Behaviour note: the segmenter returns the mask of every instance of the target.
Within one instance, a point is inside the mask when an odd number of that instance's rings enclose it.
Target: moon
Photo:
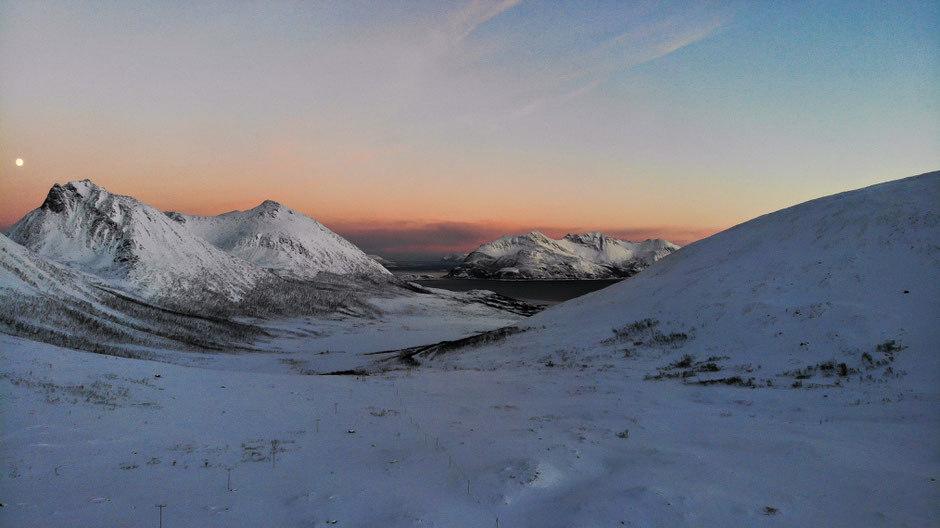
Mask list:
[[[23,159],[19,158],[18,157],[15,161],[16,166],[21,167],[22,167],[24,163]]]

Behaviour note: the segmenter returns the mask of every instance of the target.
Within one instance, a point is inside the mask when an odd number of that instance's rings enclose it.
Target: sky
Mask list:
[[[752,218],[808,199],[940,169],[940,5],[936,2],[640,2],[498,0],[378,2],[36,2],[4,0],[0,2],[0,228],[6,228],[41,203],[52,184],[84,179],[166,210],[206,215],[250,208],[269,198],[316,218],[369,253],[409,260],[468,250],[504,234],[539,230],[551,236],[595,230],[626,239],[664,238],[683,245]]]

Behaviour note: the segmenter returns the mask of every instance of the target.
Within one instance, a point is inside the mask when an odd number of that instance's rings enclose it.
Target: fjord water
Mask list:
[[[503,280],[481,279],[441,279],[413,281],[427,287],[438,288],[454,291],[489,290],[511,298],[539,305],[554,305],[609,286],[618,282],[623,279],[581,280]]]

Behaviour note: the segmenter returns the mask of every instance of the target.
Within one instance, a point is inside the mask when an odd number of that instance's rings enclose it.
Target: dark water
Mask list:
[[[553,305],[598,290],[616,283],[623,279],[593,280],[540,280],[518,281],[475,279],[438,279],[434,280],[418,280],[413,282],[429,287],[456,291],[466,291],[476,289],[483,289],[493,291],[502,295],[534,304]]]
[[[415,276],[428,275],[436,278],[440,278],[447,274],[450,271],[446,269],[430,268],[415,268],[411,267],[409,268],[389,268],[389,271],[394,275],[399,277],[406,276]]]

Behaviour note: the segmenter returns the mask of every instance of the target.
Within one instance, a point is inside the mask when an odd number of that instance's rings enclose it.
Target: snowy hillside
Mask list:
[[[867,375],[869,363],[878,363],[881,348],[905,347],[893,369],[923,382],[940,380],[940,360],[935,353],[940,334],[936,321],[940,308],[940,174],[932,173],[818,199],[754,219],[691,245],[652,266],[641,275],[555,307],[529,319],[530,326],[546,329],[518,337],[521,344],[534,339],[606,350],[674,348],[701,357],[728,356],[718,364],[761,364],[761,370],[746,373],[758,383],[781,383],[778,375],[831,360]],[[645,320],[659,322],[655,326],[640,328]],[[703,373],[694,379],[717,377]],[[677,337],[669,344],[669,334]]]
[[[524,235],[508,235],[483,245],[467,256],[463,263],[449,273],[447,277],[460,278],[536,279],[592,279],[626,277],[633,275],[677,249],[676,245],[661,239],[653,239],[642,242],[630,242],[612,238],[596,232],[583,235],[568,235],[559,240],[549,238],[536,230]]]
[[[141,350],[145,347],[179,349],[216,349],[224,345],[229,349],[238,348],[260,332],[249,325],[206,318],[192,318],[129,299],[99,286],[95,277],[73,270],[44,258],[0,234],[0,332],[69,347],[114,355],[154,356]]]
[[[428,347],[410,358],[443,372],[487,370],[517,388],[516,397],[504,396],[533,425],[531,438],[493,450],[491,458],[522,452],[520,466],[536,469],[530,487],[509,484],[489,502],[503,518],[539,497],[552,503],[547,513],[528,518],[561,525],[707,526],[930,526],[940,522],[937,457],[940,426],[940,355],[940,173],[936,172],[818,199],[754,219],[677,251],[638,275],[613,286],[553,307],[528,319],[517,333],[490,334],[465,347]],[[517,426],[494,411],[486,425],[487,438],[517,435]],[[492,478],[506,465],[493,461]],[[458,397],[458,388],[440,398]]]
[[[11,239],[45,257],[95,275],[145,298],[199,299],[204,297],[237,300],[260,282],[270,277],[269,273],[243,260],[231,256],[192,234],[158,210],[131,197],[113,194],[87,180],[68,183],[64,186],[54,185],[43,204],[29,213],[6,232]]]
[[[257,343],[272,349],[264,354],[169,354],[158,363],[90,354],[0,335],[0,443],[5,471],[0,472],[0,525],[25,526],[157,525],[161,503],[164,526],[343,526],[408,528],[422,526],[622,526],[645,527],[770,526],[920,527],[940,525],[940,433],[937,342],[940,289],[940,172],[815,200],[751,221],[680,250],[635,277],[528,318],[505,320],[477,304],[467,313],[441,296],[375,300],[381,318],[301,318],[276,322],[282,331]],[[4,284],[25,285],[28,281],[4,275]],[[498,330],[468,337],[472,326]]]
[[[334,233],[312,218],[272,201],[268,200],[254,208],[244,211],[234,211],[213,217],[190,215],[172,212],[166,215],[192,233],[228,253],[289,279],[313,280],[322,272],[344,275],[361,275],[380,278],[392,276],[385,268],[348,241]]]

